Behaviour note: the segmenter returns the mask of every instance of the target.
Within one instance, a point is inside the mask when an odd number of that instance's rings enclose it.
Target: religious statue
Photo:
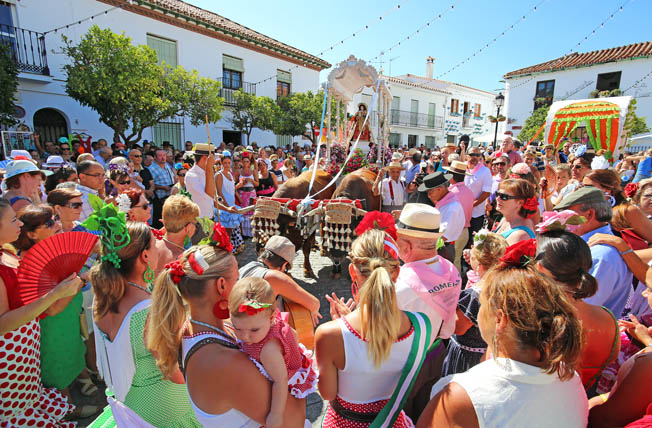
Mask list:
[[[363,125],[365,118],[367,114],[367,105],[361,102],[358,106],[358,110],[356,114],[350,119],[350,127],[353,133],[351,141],[355,142],[360,135],[360,142],[373,142],[373,139],[370,126],[370,119]]]

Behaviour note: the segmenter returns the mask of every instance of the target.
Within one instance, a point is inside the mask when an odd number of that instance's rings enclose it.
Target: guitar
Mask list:
[[[283,312],[288,312],[288,323],[297,333],[300,342],[309,350],[314,350],[314,328],[310,311],[303,306],[293,301],[283,297]]]

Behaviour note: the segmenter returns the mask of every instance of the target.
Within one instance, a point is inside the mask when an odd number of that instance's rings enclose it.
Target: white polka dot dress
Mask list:
[[[40,362],[40,325],[35,319],[19,328],[0,337],[0,428],[46,427],[51,428],[73,428],[77,423],[61,420],[76,408],[70,404],[59,390],[52,388],[44,388],[41,383]]]

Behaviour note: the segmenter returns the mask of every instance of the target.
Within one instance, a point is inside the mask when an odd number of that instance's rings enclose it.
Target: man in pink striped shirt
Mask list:
[[[444,167],[444,169],[453,175],[450,181],[449,191],[455,194],[463,208],[465,220],[463,230],[459,237],[455,240],[455,250],[454,263],[460,273],[461,271],[461,259],[463,251],[469,239],[469,228],[473,210],[474,196],[473,192],[465,185],[464,181],[465,175],[471,175],[467,170],[467,165],[465,162],[453,161],[449,167]]]

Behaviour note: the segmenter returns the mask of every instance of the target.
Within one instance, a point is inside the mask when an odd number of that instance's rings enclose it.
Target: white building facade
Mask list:
[[[390,111],[390,142],[391,146],[419,147],[423,145],[428,148],[441,147],[448,143],[457,143],[462,135],[479,136],[488,133],[493,128],[487,116],[496,114],[495,100],[496,94],[449,81],[434,79],[434,58],[428,57],[426,61],[426,78],[410,74],[393,77],[381,76],[386,80],[392,96]],[[360,101],[370,103],[372,90],[366,90],[361,94],[354,98],[355,107]]]
[[[633,96],[637,101],[636,115],[646,118],[648,126],[652,125],[652,76],[648,75],[652,68],[652,42],[644,42],[625,46],[583,53],[576,53],[532,66],[510,72],[505,75],[505,115],[508,119],[504,122],[505,131],[511,131],[517,136],[528,118],[536,108],[561,100],[594,98],[597,92],[627,95]],[[582,138],[583,128],[578,127],[576,137]],[[643,79],[648,74],[647,80]]]
[[[147,45],[156,51],[159,59],[173,66],[180,65],[189,70],[197,70],[200,76],[220,80],[223,86],[222,93],[227,107],[220,122],[209,125],[212,142],[246,142],[246,136],[234,131],[229,121],[229,105],[233,103],[232,92],[240,88],[246,92],[274,98],[292,92],[318,91],[319,87],[319,71],[331,65],[314,56],[265,36],[216,14],[177,0],[68,0],[45,4],[43,0],[8,0],[0,3],[0,32],[13,46],[14,56],[21,70],[17,97],[17,115],[23,123],[46,139],[52,140],[71,133],[87,133],[94,141],[102,137],[111,142],[113,131],[99,121],[99,117],[91,108],[83,107],[65,94],[65,75],[61,69],[68,59],[61,52],[63,34],[76,43],[94,25],[127,35],[135,45]],[[165,140],[180,148],[185,140],[199,142],[207,139],[205,126],[193,127],[187,118],[170,118],[145,131],[142,138],[160,144]],[[290,138],[279,139],[272,133],[255,129],[250,138],[261,146],[290,143]],[[64,26],[56,32],[42,33]],[[82,21],[99,13],[93,20]]]

